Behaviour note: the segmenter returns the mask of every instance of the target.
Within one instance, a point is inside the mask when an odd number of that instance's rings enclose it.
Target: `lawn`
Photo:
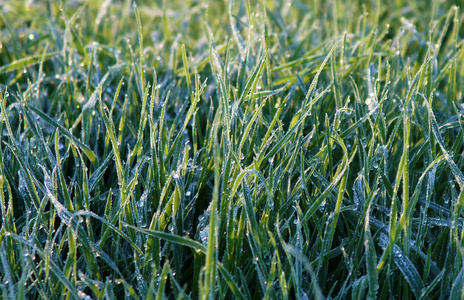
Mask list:
[[[0,297],[7,299],[156,299],[198,298],[205,299],[464,299],[464,61],[464,16],[459,7],[464,1],[258,0],[200,1],[96,0],[45,1],[0,0]]]

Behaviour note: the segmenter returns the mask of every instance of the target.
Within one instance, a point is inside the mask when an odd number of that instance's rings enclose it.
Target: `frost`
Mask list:
[[[378,104],[378,103],[376,95],[373,84],[372,83],[372,76],[374,75],[375,71],[375,70],[372,64],[367,70],[367,80],[368,96],[365,101],[365,103],[368,107],[369,111],[370,114],[374,114],[375,117]]]
[[[18,190],[21,196],[24,200],[27,196],[27,187],[26,182],[23,176],[21,171],[18,171],[19,183]]]
[[[144,227],[146,226],[146,222],[145,218],[147,207],[147,199],[149,191],[149,189],[146,189],[141,196],[139,200],[139,201],[136,202],[137,210],[137,222],[138,222],[140,226]]]
[[[365,201],[364,197],[363,182],[363,175],[360,173],[356,179],[354,184],[353,185],[353,196],[356,207],[359,211],[362,211]]]
[[[211,204],[210,204],[204,214],[199,217],[198,222],[199,220],[198,227],[198,232],[200,241],[206,246],[208,244],[209,232],[210,224],[209,224],[211,212]]]

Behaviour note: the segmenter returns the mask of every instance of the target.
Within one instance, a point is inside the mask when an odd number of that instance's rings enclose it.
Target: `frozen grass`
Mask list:
[[[198,1],[104,1],[9,1],[0,1],[0,98],[1,102],[0,185],[1,218],[0,245],[0,289],[3,298],[157,298],[219,298],[236,299],[347,298],[456,299],[464,297],[464,242],[463,219],[464,190],[463,107],[464,65],[462,14],[458,8],[445,1],[336,1],[210,1],[209,7]]]

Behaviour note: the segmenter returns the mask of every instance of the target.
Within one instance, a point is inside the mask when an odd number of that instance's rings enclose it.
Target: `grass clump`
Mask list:
[[[0,252],[0,289],[4,298],[267,298],[428,298],[464,298],[463,219],[464,190],[463,107],[464,64],[462,17],[459,7],[440,1],[396,1],[392,4],[379,1],[217,1],[207,4],[198,1],[103,1],[0,2],[0,133],[0,199],[1,209]]]

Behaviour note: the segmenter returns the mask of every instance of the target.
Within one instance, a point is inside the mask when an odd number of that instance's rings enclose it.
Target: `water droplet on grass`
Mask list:
[[[372,164],[374,169],[378,169],[379,165],[379,161],[378,157],[374,157],[373,162]]]

